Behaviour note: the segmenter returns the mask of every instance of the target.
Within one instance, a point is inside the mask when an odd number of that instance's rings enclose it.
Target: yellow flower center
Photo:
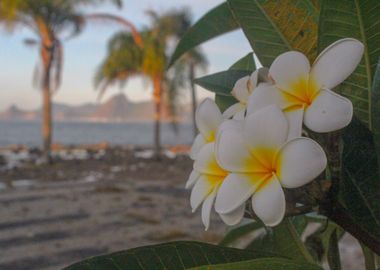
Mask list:
[[[302,107],[306,108],[311,105],[313,101],[319,92],[319,88],[316,82],[313,78],[301,77],[293,82],[290,86],[290,89],[282,89],[281,92],[287,104],[286,105],[285,110],[289,110],[302,108]]]
[[[274,148],[268,147],[255,147],[257,148],[251,149],[251,153],[253,158],[246,162],[247,170],[252,171],[251,179],[254,185],[258,185],[257,191],[258,191],[271,181],[274,175],[276,175],[280,166],[279,162],[276,161],[277,149],[273,147]],[[260,180],[260,183],[256,182]]]
[[[210,131],[207,137],[208,138],[205,138],[208,143],[214,142],[215,140],[216,135],[215,137],[215,131]]]
[[[218,165],[215,158],[214,158],[210,160],[206,166],[207,166],[207,171],[211,173],[205,174],[204,173],[205,178],[206,178],[210,185],[210,190],[211,190],[215,187],[221,184],[224,180],[228,174],[228,172],[226,171]]]

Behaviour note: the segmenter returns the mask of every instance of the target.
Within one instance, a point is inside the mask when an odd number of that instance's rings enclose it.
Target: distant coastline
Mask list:
[[[78,121],[61,121],[54,122],[53,127],[53,144],[66,145],[86,145],[91,144],[106,143],[112,146],[126,145],[143,146],[151,146],[153,142],[153,123],[148,121],[142,122],[94,122],[88,121],[84,122]],[[12,121],[6,120],[0,121],[0,148],[4,148],[17,145],[35,148],[40,148],[42,143],[41,136],[41,124],[37,121],[28,121],[18,120]],[[161,140],[163,145],[175,146],[176,145],[191,145],[193,139],[192,124],[188,123],[179,123],[175,131],[171,124],[164,122],[161,127]]]
[[[58,103],[53,103],[53,119],[55,122],[70,123],[80,123],[84,122],[95,123],[149,123],[153,121],[154,110],[152,102],[130,102],[124,94],[118,94],[113,96],[103,103],[87,103],[80,105],[70,105]],[[11,105],[8,109],[0,113],[0,121],[4,122],[39,122],[42,114],[40,109],[32,110],[24,110],[15,105]],[[174,120],[177,122],[190,122],[191,116],[189,105],[183,105],[178,113],[174,116],[170,115],[169,111],[163,109],[162,116],[162,122],[171,122]]]

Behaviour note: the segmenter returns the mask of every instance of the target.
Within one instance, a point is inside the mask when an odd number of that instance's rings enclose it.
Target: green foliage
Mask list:
[[[307,237],[305,244],[315,260],[322,262],[328,255],[335,253],[337,256],[336,249],[333,253],[332,249],[330,252],[330,247],[333,247],[334,241],[330,239],[335,232],[338,241],[344,236],[344,231],[338,226],[334,223],[330,221],[325,218],[325,219],[317,221],[315,220],[311,220],[309,221],[320,223],[320,227],[314,232]]]
[[[361,244],[362,249],[365,261],[365,266],[366,270],[376,270],[376,259],[374,253],[367,247],[363,244]]]
[[[256,65],[253,58],[253,53],[251,52],[246,55],[233,64],[229,69],[232,70],[245,70],[253,72],[255,69],[256,71]]]
[[[198,267],[190,269],[191,270],[246,270],[250,269],[255,270],[303,270],[307,269],[308,270],[321,270],[323,269],[314,264],[298,262],[293,261],[288,259],[276,258],[265,258],[261,259],[258,259],[247,261],[217,265]]]
[[[51,38],[57,38],[57,35],[63,34],[71,36],[79,33],[83,28],[85,21],[84,15],[81,9],[82,5],[97,5],[103,2],[109,2],[121,8],[122,4],[120,0],[83,0],[75,1],[71,0],[67,1],[47,0],[2,0],[0,3],[0,22],[4,22],[9,26],[18,25],[18,24],[31,29],[34,33],[36,32],[41,36],[41,23],[44,24],[52,36]]]
[[[215,93],[215,101],[218,106],[222,112],[232,105],[238,102],[231,94],[231,92],[236,81],[242,77],[249,75],[256,69],[256,65],[253,58],[253,53],[249,53],[240,59],[236,62],[226,71],[221,72],[199,78],[194,82],[206,89]]]
[[[223,112],[228,108],[234,104],[238,102],[238,101],[235,97],[231,96],[221,95],[216,94],[215,97],[215,101],[221,111],[222,112]]]
[[[269,0],[228,0],[229,5],[235,17],[245,34],[261,63],[265,66],[269,66],[278,55],[289,50],[299,50],[312,59],[316,56],[318,19],[318,9],[309,1],[299,1],[287,0],[283,1]]]
[[[376,71],[374,76],[372,88],[372,94],[371,96],[372,100],[372,104],[373,104],[371,108],[372,112],[372,128],[375,140],[375,144],[377,152],[378,161],[379,167],[380,169],[380,57],[379,59]]]
[[[193,242],[174,242],[137,248],[96,257],[88,259],[65,268],[65,270],[109,270],[130,269],[141,270],[162,269],[173,270],[188,269],[194,267],[224,263],[228,263],[248,260],[265,257],[271,257],[274,255],[265,252],[257,251],[253,252],[249,251],[223,247],[203,243]]]
[[[232,91],[234,85],[237,80],[243,77],[251,74],[251,71],[247,70],[238,70],[233,69],[224,71],[202,77],[195,80],[195,83],[206,89],[219,95],[227,96],[231,96],[230,92]]]
[[[192,28],[188,30],[179,42],[174,53],[173,54],[170,61],[170,66],[184,54],[194,48],[198,45],[206,41],[225,33],[229,32],[238,28],[239,26],[233,17],[227,3],[223,3],[210,11],[201,18]]]
[[[376,106],[376,100],[371,99],[372,83],[376,67],[380,56],[380,52],[378,44],[380,44],[380,7],[377,0],[371,0],[367,1],[361,0],[345,0],[341,1],[329,0],[325,0],[322,5],[320,17],[319,38],[319,42],[318,47],[320,51],[336,40],[349,37],[355,38],[363,42],[365,46],[364,56],[360,64],[353,74],[339,87],[339,91],[348,97],[353,102],[355,114],[372,130],[372,123],[380,121],[380,118],[374,119],[373,109],[379,110]]]
[[[327,254],[327,258],[329,266],[330,266],[330,270],[340,270],[341,268],[340,257],[338,243],[339,240],[338,235],[338,230],[336,229],[334,229],[330,236],[329,241],[329,246]]]
[[[264,251],[271,252],[285,256],[293,259],[297,261],[308,262],[314,262],[312,257],[301,240],[300,237],[306,225],[304,218],[301,216],[296,218],[289,218],[285,219],[277,226],[273,228],[268,228],[265,234],[253,240],[253,242],[246,248],[255,250],[259,249]]]
[[[342,165],[342,175],[339,188],[338,200],[342,205],[355,223],[380,243],[380,202],[379,198],[380,180],[379,170],[373,135],[364,124],[355,117],[351,123],[345,130],[343,136],[344,147]],[[344,228],[346,224],[340,224],[339,221],[335,221]]]
[[[238,240],[247,235],[255,231],[264,227],[264,226],[261,222],[257,222],[253,221],[255,222],[250,222],[246,224],[232,228],[233,229],[229,230],[222,240],[220,241],[219,245],[226,246],[227,246],[234,243]]]

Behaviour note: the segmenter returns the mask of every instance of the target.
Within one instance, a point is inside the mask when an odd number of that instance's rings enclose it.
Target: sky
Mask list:
[[[105,57],[107,42],[120,28],[114,25],[104,25],[97,23],[86,27],[81,35],[64,43],[64,66],[61,86],[53,98],[54,102],[73,104],[79,104],[97,101],[97,93],[94,88],[93,80],[96,69]],[[34,36],[25,29],[16,29],[12,34],[0,29],[0,112],[14,104],[24,109],[35,109],[41,106],[41,92],[33,86],[32,81],[34,68],[38,60],[38,48],[31,48],[24,45],[23,40]],[[107,12],[121,16],[133,22],[138,28],[149,24],[148,18],[144,13],[148,8],[161,12],[172,8],[189,7],[195,21],[212,8],[220,4],[224,0],[195,0],[189,1],[167,0],[124,0],[124,8],[120,10],[110,5],[101,5],[101,7],[85,9],[87,13],[98,12]],[[209,63],[207,73],[212,73],[226,69],[234,62],[252,50],[242,32],[238,30],[212,40],[201,46],[208,59]],[[151,86],[140,79],[131,79],[122,90],[117,86],[111,87],[103,98],[104,101],[110,96],[123,91],[131,101],[149,100],[151,96]],[[210,95],[210,93],[198,87],[199,96],[204,97]],[[196,74],[200,76],[205,74]]]

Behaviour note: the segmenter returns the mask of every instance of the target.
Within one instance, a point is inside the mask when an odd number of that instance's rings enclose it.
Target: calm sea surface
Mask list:
[[[107,142],[113,145],[136,145],[145,146],[152,145],[153,137],[153,123],[101,123],[59,122],[54,124],[54,129],[53,142],[66,145],[79,144],[94,144],[102,142]],[[21,144],[33,147],[39,147],[41,144],[41,138],[40,123],[36,122],[6,122],[0,121],[0,147],[7,146],[13,144]],[[187,144],[191,144],[192,140],[192,128],[190,124],[183,124],[179,125],[178,134],[174,132],[170,124],[162,124],[161,142],[166,145]]]

